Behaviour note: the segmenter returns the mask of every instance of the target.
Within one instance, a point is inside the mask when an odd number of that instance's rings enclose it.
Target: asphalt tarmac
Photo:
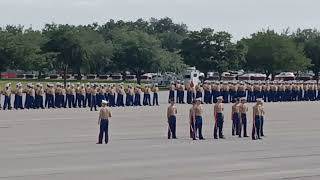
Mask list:
[[[161,106],[149,107],[136,107],[112,108],[113,117],[110,121],[110,144],[96,145],[98,130],[98,112],[91,112],[87,109],[67,109],[0,111],[0,179],[17,180],[102,180],[196,180],[231,180],[235,179],[240,180],[299,179],[303,180],[320,179],[320,129],[319,108],[320,102],[265,103],[266,116],[265,125],[265,136],[263,140],[252,141],[251,138],[240,138],[231,136],[231,122],[230,117],[231,105],[225,105],[225,125],[224,132],[226,140],[213,140],[213,105],[204,105],[204,141],[193,141],[189,138],[188,115],[189,105],[178,105],[177,130],[178,140],[167,140],[166,107],[167,93],[160,93],[161,101]],[[249,119],[248,134],[251,135],[252,121],[252,104],[249,104]]]

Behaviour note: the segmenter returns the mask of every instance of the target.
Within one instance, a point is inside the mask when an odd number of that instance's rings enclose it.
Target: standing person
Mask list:
[[[153,106],[155,106],[155,105],[159,106],[158,99],[158,94],[159,90],[158,85],[159,84],[155,83],[152,89],[153,95]]]
[[[96,101],[97,89],[96,90],[97,85],[95,84],[94,84],[92,89],[91,90],[91,101],[90,105],[91,103],[90,110],[92,111],[94,107],[95,111],[97,111],[97,105]]]
[[[187,102],[188,104],[192,104],[193,100],[193,94],[192,90],[193,90],[190,84],[191,83],[187,83],[186,87],[187,93]]]
[[[214,130],[214,139],[218,139],[217,131],[218,132],[219,130],[219,137],[220,139],[224,139],[223,132],[224,115],[223,114],[224,108],[223,101],[223,97],[221,96],[219,97],[217,97],[217,102],[214,106],[215,125]]]
[[[232,136],[239,135],[240,121],[240,114],[239,105],[240,103],[239,98],[236,98],[235,101],[236,101],[234,105],[232,106],[232,110],[231,114],[232,118]]]
[[[86,86],[85,91],[86,95],[85,96],[84,106],[86,109],[87,105],[90,107],[91,107],[91,90],[90,83],[87,83]]]
[[[195,128],[194,126],[193,136],[195,140],[196,134],[198,131],[199,137],[200,140],[204,140],[204,138],[202,134],[202,129],[203,121],[202,116],[203,112],[203,108],[201,104],[202,100],[202,98],[197,98],[196,100],[196,104],[194,108],[193,109],[193,119],[195,122],[194,124]]]
[[[175,87],[173,83],[171,83],[169,90],[169,98],[168,102],[170,103],[171,99],[174,99],[175,97],[174,93],[175,95],[174,90],[175,92]]]
[[[261,98],[258,98],[255,106],[253,106],[253,121],[252,136],[252,140],[261,139],[261,131],[262,119],[264,114],[263,101]]]
[[[22,84],[19,82],[17,85],[17,87],[15,95],[15,109],[20,109],[18,108],[23,109],[25,108],[23,108],[22,99],[23,91]]]
[[[168,139],[171,139],[171,135],[173,139],[177,139],[176,134],[176,119],[177,109],[175,105],[174,99],[171,99],[170,102],[170,104],[168,108],[167,107],[167,112],[168,126],[169,124],[168,129]]]
[[[239,106],[240,116],[240,124],[239,133],[239,137],[241,137],[242,130],[243,128],[243,137],[248,137],[247,134],[247,116],[248,108],[245,103],[246,103],[246,99],[247,98],[243,97],[240,99],[240,103],[241,102]]]
[[[10,110],[12,109],[11,104],[11,96],[12,92],[11,87],[11,83],[7,83],[4,90],[3,91],[4,97],[5,95],[3,109],[4,111],[7,107],[9,111]]]
[[[85,106],[85,97],[86,93],[85,89],[84,84],[81,84],[79,92],[80,92],[79,97],[78,105],[79,107],[80,108]]]
[[[38,96],[37,107],[38,108],[44,109],[44,103],[43,105],[44,101],[43,103],[44,92],[43,85],[41,84],[39,84],[38,93],[37,91]]]
[[[105,135],[105,143],[106,145],[109,141],[109,137],[108,132],[109,121],[112,116],[111,115],[111,111],[107,108],[108,102],[104,100],[102,100],[102,108],[100,110],[99,116],[98,125],[100,125],[100,131],[98,139],[98,143],[96,144],[102,144],[103,139],[103,135]]]
[[[191,139],[196,140],[195,134],[194,129],[195,131],[195,120],[193,116],[194,112],[195,104],[196,106],[196,102],[194,99],[192,102],[192,106],[189,111],[189,117],[190,133],[190,138],[193,138]]]

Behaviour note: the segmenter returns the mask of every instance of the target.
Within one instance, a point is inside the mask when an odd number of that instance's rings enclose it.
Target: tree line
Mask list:
[[[38,71],[40,75],[51,70],[57,70],[64,73],[71,72],[79,75],[84,74],[95,74],[99,75],[114,72],[124,72],[128,71],[136,75],[139,83],[141,75],[147,72],[180,72],[187,66],[195,66],[204,73],[211,71],[221,72],[229,70],[236,70],[243,69],[247,71],[260,72],[273,75],[281,71],[299,71],[312,70],[318,78],[320,63],[320,32],[315,29],[299,29],[294,32],[285,31],[281,33],[270,30],[262,30],[236,42],[232,42],[232,35],[224,31],[216,31],[210,28],[205,28],[195,31],[189,30],[186,24],[173,22],[170,18],[157,19],[152,18],[148,21],[141,19],[134,21],[111,20],[101,25],[97,23],[76,26],[65,24],[46,24],[44,28],[40,30],[9,25],[0,29],[0,71],[5,71],[9,69],[16,69],[28,71]]]

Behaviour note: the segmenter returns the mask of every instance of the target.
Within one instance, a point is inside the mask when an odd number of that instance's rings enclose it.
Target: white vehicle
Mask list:
[[[147,74],[143,74],[141,77],[141,81],[144,82],[150,82],[152,80],[153,74],[154,73],[145,73]]]
[[[295,76],[293,72],[281,72],[281,73],[275,76],[275,80],[277,80],[290,81],[295,80],[296,77]]]
[[[207,80],[213,81],[211,80],[218,81],[220,79],[219,74],[218,72],[208,72],[207,75]]]
[[[228,72],[223,72],[221,76],[221,80],[226,81],[235,81],[237,76]]]
[[[186,83],[192,83],[193,85],[197,85],[201,83],[200,77],[202,77],[200,76],[205,74],[202,73],[194,67],[188,67],[182,74],[183,78],[183,81]]]
[[[248,74],[244,74],[238,77],[238,80],[243,81],[247,80],[260,81],[265,81],[267,78],[268,77],[264,74],[258,73],[246,73]]]

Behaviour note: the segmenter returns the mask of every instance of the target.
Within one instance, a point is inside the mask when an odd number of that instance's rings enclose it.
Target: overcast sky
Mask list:
[[[111,19],[135,20],[141,17],[145,19],[149,19],[153,17],[159,18],[164,17],[170,17],[176,22],[182,22],[188,25],[189,29],[196,30],[206,27],[210,27],[217,30],[224,30],[232,33],[235,39],[239,39],[252,33],[258,30],[270,28],[274,29],[280,32],[288,27],[291,29],[302,28],[316,28],[320,29],[320,0],[0,0],[0,26],[4,26],[7,24],[20,24],[33,27],[38,29],[42,28],[44,24],[53,22],[57,23],[80,24],[86,24],[94,22],[102,23]]]

